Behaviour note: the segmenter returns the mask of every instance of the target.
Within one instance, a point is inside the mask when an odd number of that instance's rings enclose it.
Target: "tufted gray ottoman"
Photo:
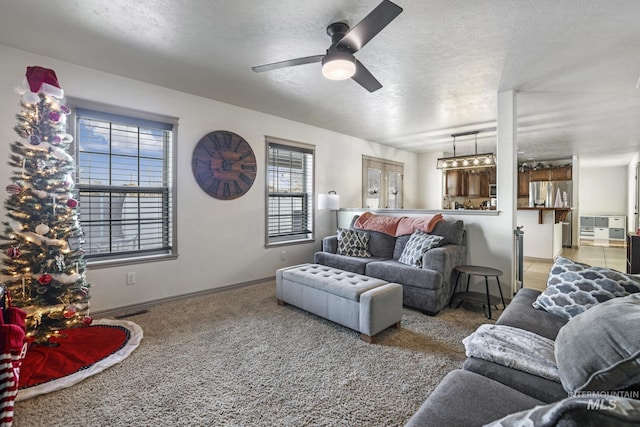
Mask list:
[[[363,340],[370,343],[375,342],[375,335],[391,326],[399,327],[402,313],[402,286],[396,283],[389,283],[382,280],[317,264],[304,264],[276,270],[276,296],[280,305],[288,303],[312,313],[360,332]]]

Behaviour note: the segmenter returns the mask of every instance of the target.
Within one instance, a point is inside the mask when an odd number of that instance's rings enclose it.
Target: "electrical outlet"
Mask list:
[[[136,273],[134,272],[128,272],[126,277],[126,281],[127,285],[132,285],[136,284]]]
[[[281,260],[286,260],[286,251],[282,250],[284,251],[281,251]]]

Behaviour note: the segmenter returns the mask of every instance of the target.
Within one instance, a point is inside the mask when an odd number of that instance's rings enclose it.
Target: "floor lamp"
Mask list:
[[[318,209],[327,210],[331,210],[335,211],[336,215],[336,229],[338,226],[338,211],[340,208],[340,196],[336,192],[332,190],[325,194],[318,194]]]

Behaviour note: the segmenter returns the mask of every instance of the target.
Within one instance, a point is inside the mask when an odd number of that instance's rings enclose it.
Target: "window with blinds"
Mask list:
[[[267,245],[295,241],[313,240],[313,194],[314,172],[314,147],[293,142],[289,144],[285,141],[267,137],[267,213],[266,224],[267,234],[266,241]]]
[[[78,108],[76,112],[76,130],[77,172],[76,187],[79,193],[80,222],[84,233],[84,247],[87,259],[125,258],[146,255],[171,253],[173,240],[172,209],[173,197],[171,185],[172,179],[171,160],[173,132],[173,124]]]

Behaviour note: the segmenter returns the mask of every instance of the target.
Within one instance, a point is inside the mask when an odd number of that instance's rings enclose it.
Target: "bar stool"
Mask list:
[[[491,310],[491,305],[493,305],[498,309],[497,304],[501,300],[504,309],[506,307],[502,291],[500,286],[499,277],[504,273],[497,269],[488,267],[471,265],[456,266],[454,270],[457,272],[456,283],[449,304],[450,308],[455,297],[461,301],[456,307],[457,309],[465,301],[482,304],[484,313],[488,319],[492,319]],[[486,295],[479,292],[469,292],[470,276],[484,276],[485,282]],[[488,277],[495,277],[500,295],[500,300],[497,297],[490,295]],[[463,273],[467,275],[467,283],[465,292],[457,292],[460,277]],[[484,311],[485,304],[486,304],[488,313]]]

